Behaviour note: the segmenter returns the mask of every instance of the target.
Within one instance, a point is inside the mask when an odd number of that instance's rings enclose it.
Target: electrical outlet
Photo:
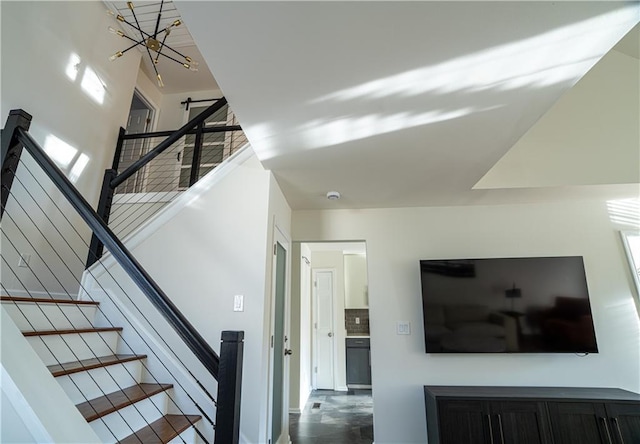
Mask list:
[[[18,267],[27,268],[29,264],[31,256],[32,255],[22,253],[20,256],[20,258],[18,262]]]
[[[355,324],[360,324],[360,319],[359,317],[355,317]]]

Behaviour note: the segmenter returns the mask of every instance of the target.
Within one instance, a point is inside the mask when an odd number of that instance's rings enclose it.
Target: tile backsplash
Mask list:
[[[370,335],[369,324],[369,313],[368,309],[345,309],[345,326],[347,331],[347,335]],[[356,318],[359,318],[359,324],[356,323]]]

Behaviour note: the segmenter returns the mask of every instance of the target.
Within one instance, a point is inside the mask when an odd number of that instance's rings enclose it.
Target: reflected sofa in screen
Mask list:
[[[497,311],[490,310],[487,306],[467,304],[468,305],[430,305],[425,307],[425,333],[428,352],[513,352],[518,351],[518,336],[517,319]]]

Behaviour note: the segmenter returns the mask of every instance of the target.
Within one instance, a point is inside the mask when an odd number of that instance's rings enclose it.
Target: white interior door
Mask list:
[[[333,390],[334,388],[334,344],[335,338],[333,320],[334,278],[334,270],[314,270],[315,308],[314,306],[315,315],[316,347],[315,359],[316,381],[315,388]]]
[[[146,153],[146,139],[135,139],[128,140],[123,144],[119,166],[119,172],[122,172]],[[150,109],[131,109],[129,115],[126,130],[126,134],[138,134],[146,132],[149,125],[151,112]],[[144,187],[144,170],[141,170],[127,180],[120,188],[120,192],[141,192]]]
[[[289,394],[289,361],[288,357],[291,353],[289,341],[289,326],[287,321],[289,313],[288,289],[287,285],[289,272],[288,261],[289,242],[276,227],[274,231],[274,249],[272,299],[272,314],[270,368],[269,416],[268,444],[284,444],[289,442],[288,424]]]

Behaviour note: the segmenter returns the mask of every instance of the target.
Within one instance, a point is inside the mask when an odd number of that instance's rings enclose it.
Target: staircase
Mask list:
[[[195,427],[201,417],[197,415],[187,415],[177,411],[168,400],[174,386],[155,381],[146,370],[146,355],[117,354],[122,328],[118,327],[95,327],[94,322],[99,303],[67,299],[61,300],[41,298],[1,296],[2,305],[41,359],[103,443],[199,443]]]

